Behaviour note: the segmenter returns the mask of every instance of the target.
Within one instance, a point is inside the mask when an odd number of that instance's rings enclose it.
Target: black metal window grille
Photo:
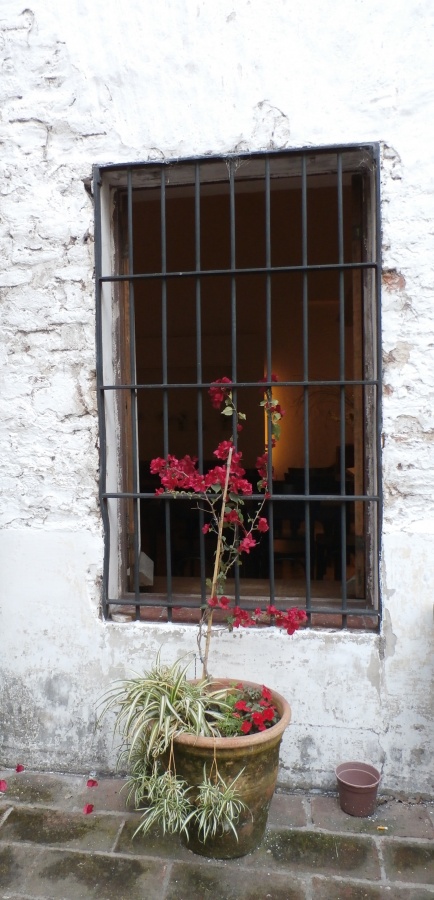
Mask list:
[[[378,582],[379,526],[381,515],[380,454],[380,250],[378,146],[362,145],[98,167],[93,171],[96,214],[97,360],[101,456],[100,493],[105,532],[104,615],[109,618],[123,613],[136,619],[194,622],[206,600],[210,560],[202,530],[203,516],[186,501],[154,495],[158,483],[149,475],[150,458],[170,453],[197,455],[201,470],[205,469],[220,438],[209,418],[207,390],[223,374],[231,378],[239,409],[255,407],[264,376],[291,415],[283,421],[280,464],[273,458],[266,512],[270,527],[261,544],[226,587],[235,603],[249,609],[270,601],[280,608],[298,605],[306,610],[311,626],[377,628],[380,614]],[[252,412],[257,438],[246,464],[250,476],[254,457],[263,452],[264,423]],[[270,382],[276,369],[279,382]]]

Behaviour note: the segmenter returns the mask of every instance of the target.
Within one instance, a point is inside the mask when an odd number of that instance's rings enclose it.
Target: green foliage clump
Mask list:
[[[136,807],[143,810],[142,819],[135,833],[145,834],[157,823],[165,833],[184,833],[188,840],[188,824],[196,827],[200,840],[206,841],[209,837],[232,828],[236,836],[235,825],[245,804],[240,800],[236,783],[241,773],[229,784],[219,774],[215,758],[208,776],[205,764],[202,783],[193,787],[177,776],[175,771],[173,745],[174,738],[181,733],[218,737],[229,733],[233,716],[237,692],[229,692],[225,689],[213,689],[209,679],[193,682],[187,680],[186,673],[190,663],[175,662],[172,666],[163,666],[158,655],[155,666],[143,675],[119,682],[102,698],[103,714],[116,710],[115,729],[123,739],[118,760],[120,766],[127,764],[130,772],[127,784],[128,800],[133,799]]]

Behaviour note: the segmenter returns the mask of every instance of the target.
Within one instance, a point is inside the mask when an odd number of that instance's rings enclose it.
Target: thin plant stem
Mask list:
[[[228,454],[226,468],[225,482],[222,497],[220,516],[219,521],[217,543],[211,589],[211,599],[215,596],[222,552],[222,538],[225,510],[227,498],[231,464],[233,451],[233,447],[231,447]],[[213,609],[208,607],[207,614],[207,627],[205,649],[202,661],[203,667],[202,678],[208,678],[208,662],[211,634],[213,615]]]

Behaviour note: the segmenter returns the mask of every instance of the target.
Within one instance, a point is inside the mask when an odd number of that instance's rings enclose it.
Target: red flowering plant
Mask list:
[[[229,709],[224,720],[219,723],[219,730],[225,736],[231,736],[253,734],[262,732],[273,726],[279,721],[280,715],[272,700],[272,692],[266,686],[247,686],[242,683],[236,683],[228,693],[227,698]]]
[[[208,520],[202,528],[203,533],[217,535],[213,576],[207,583],[210,594],[200,620],[198,639],[199,654],[203,667],[203,678],[208,676],[207,662],[209,654],[213,613],[217,608],[227,613],[227,623],[230,629],[268,624],[274,624],[292,635],[306,620],[305,612],[295,608],[283,612],[269,604],[264,610],[257,608],[251,613],[234,604],[224,593],[227,577],[233,568],[242,564],[242,557],[255,549],[261,536],[269,530],[268,521],[263,514],[264,506],[269,495],[269,485],[272,471],[269,447],[273,448],[280,437],[283,411],[277,400],[273,398],[271,383],[277,381],[277,376],[273,374],[269,383],[265,382],[263,398],[260,404],[268,418],[268,445],[256,461],[258,493],[264,493],[255,510],[246,512],[244,500],[253,494],[253,487],[242,464],[242,452],[238,450],[237,441],[247,416],[235,406],[231,380],[226,377],[216,380],[208,390],[212,406],[224,416],[233,418],[233,435],[219,443],[214,453],[219,463],[206,473],[198,472],[197,458],[186,455],[181,460],[170,454],[165,458],[156,458],[151,461],[151,473],[159,476],[161,485],[156,494],[169,493],[176,497],[182,495],[197,499],[197,507],[205,512]],[[261,722],[267,728],[266,722],[274,724],[268,712]],[[250,727],[259,727],[252,718]],[[261,709],[253,709],[257,719]]]

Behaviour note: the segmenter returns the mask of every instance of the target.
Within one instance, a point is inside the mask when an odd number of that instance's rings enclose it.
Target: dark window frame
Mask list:
[[[338,499],[343,524],[348,501],[360,501],[370,509],[370,594],[373,603],[365,605],[348,598],[344,578],[339,602],[319,601],[312,597],[310,570],[306,576],[306,599],[299,605],[305,608],[311,625],[347,628],[379,628],[381,609],[379,578],[379,563],[382,510],[381,474],[381,301],[380,155],[377,143],[208,157],[94,166],[96,306],[97,383],[100,438],[100,498],[104,532],[103,617],[110,619],[114,612],[132,612],[136,620],[140,620],[147,609],[158,621],[158,611],[164,610],[168,621],[172,620],[172,611],[181,601],[172,594],[169,573],[167,598],[157,597],[141,592],[139,581],[139,546],[137,536],[139,531],[140,501],[150,499],[152,494],[140,492],[138,461],[132,461],[132,490],[108,490],[108,452],[114,453],[113,434],[107,433],[107,416],[119,419],[119,408],[108,396],[128,395],[132,445],[137,443],[137,391],[159,388],[167,399],[168,385],[139,385],[132,382],[106,381],[104,363],[108,337],[104,333],[104,321],[111,290],[124,289],[128,292],[129,328],[134,320],[134,288],[138,278],[159,277],[164,287],[172,277],[185,277],[187,273],[168,272],[163,252],[161,271],[153,276],[133,272],[132,241],[127,242],[127,269],[119,275],[119,259],[108,275],[103,255],[108,259],[110,220],[113,211],[106,197],[123,191],[126,198],[128,231],[132,235],[133,191],[136,185],[153,183],[160,189],[163,230],[165,185],[168,172],[180,172],[180,182],[193,168],[196,174],[196,203],[200,194],[200,173],[208,167],[225,163],[232,186],[237,168],[245,161],[256,161],[263,167],[266,197],[270,198],[270,164],[301,165],[302,191],[305,203],[310,164],[313,158],[319,172],[328,170],[334,158],[338,194],[341,198],[343,171],[359,171],[368,178],[370,195],[363,207],[370,222],[365,227],[371,238],[371,257],[350,263],[343,261],[341,236],[338,262],[332,266],[340,273],[340,305],[343,314],[343,278],[346,270],[353,269],[371,282],[369,290],[374,296],[375,320],[370,338],[371,377],[353,378],[350,383],[375,396],[375,410],[368,432],[369,445],[365,450],[365,463],[371,467],[375,489],[359,494],[345,494],[345,487]],[[123,557],[118,546],[117,560],[113,559],[115,552],[113,521],[109,514],[109,501],[125,501],[131,504],[133,522],[132,591],[111,591],[109,569],[116,569]],[[307,260],[306,215],[304,211],[302,226],[303,257],[302,266],[287,266],[287,270],[301,270],[307,287],[307,274],[314,270],[325,270],[329,265],[311,266]],[[305,492],[292,498],[304,504],[307,524],[313,497],[320,501],[336,501],[336,496],[309,494],[309,471],[307,466]],[[271,264],[268,226],[266,226],[267,246],[266,265],[255,269],[265,275],[269,295],[271,274],[277,270]],[[313,386],[335,383],[310,380],[305,374],[302,385],[306,399]],[[234,252],[231,248],[231,264],[226,274],[233,279],[241,273],[236,267]],[[198,282],[211,273],[201,270],[199,261],[190,275]],[[341,392],[341,405],[345,403],[345,388],[349,383],[342,375],[336,383]],[[134,340],[129,339],[129,369],[135,371]],[[199,378],[193,387],[203,393],[212,384]],[[346,555],[345,531],[342,523],[341,552],[343,563]],[[271,338],[267,330],[267,360],[271,371]],[[340,446],[345,447],[345,431],[342,408]],[[111,350],[116,367],[120,350],[114,343]],[[341,483],[344,484],[345,454],[341,453]],[[233,234],[233,189],[231,185],[231,214],[230,233]],[[282,503],[287,499],[284,495],[274,495],[271,503]],[[340,198],[338,229],[342,232],[342,215]],[[202,571],[202,604],[206,595],[204,575]],[[309,567],[309,542],[306,540],[306,569]],[[197,602],[190,603],[186,600],[182,606],[197,609]],[[305,448],[308,456],[308,425],[305,429]],[[271,601],[273,601],[273,576],[271,572]],[[234,380],[235,390],[245,385]],[[104,184],[108,192],[104,201],[102,195]]]

